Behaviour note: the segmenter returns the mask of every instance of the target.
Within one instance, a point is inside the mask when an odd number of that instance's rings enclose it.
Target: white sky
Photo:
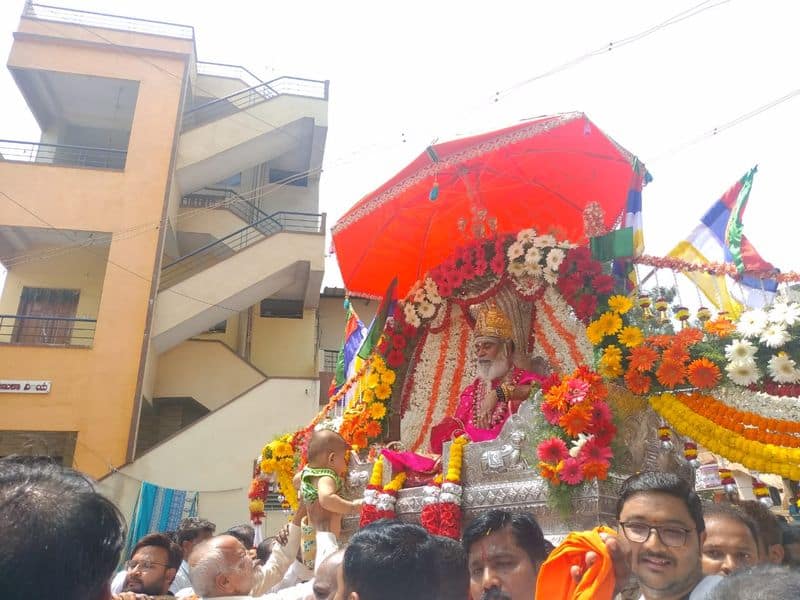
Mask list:
[[[800,96],[716,136],[669,155],[669,151],[734,118],[800,87],[799,3],[793,0],[733,0],[619,49],[596,56],[575,67],[517,88],[494,103],[495,94],[613,40],[627,37],[695,5],[701,0],[661,2],[634,0],[495,2],[409,0],[403,3],[306,1],[265,2],[238,0],[206,4],[193,0],[62,0],[69,7],[194,25],[199,59],[244,65],[263,78],[291,75],[331,80],[328,134],[320,203],[331,224],[352,204],[396,172],[433,141],[514,124],[523,118],[578,109],[645,162],[655,179],[644,193],[645,239],[648,253],[662,255],[693,228],[707,207],[756,162],[760,165],[745,220],[745,232],[765,258],[785,270],[800,270],[800,259],[793,247],[800,210],[795,171],[800,157]],[[0,72],[0,139],[38,140],[38,129],[7,70]],[[0,55],[7,57],[23,0],[5,0],[0,3]],[[334,260],[327,265],[326,285],[342,285]]]

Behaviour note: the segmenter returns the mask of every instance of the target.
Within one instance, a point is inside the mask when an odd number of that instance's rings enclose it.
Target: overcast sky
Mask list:
[[[687,142],[800,87],[799,2],[787,0],[644,1],[640,0],[492,2],[410,0],[405,3],[305,1],[272,2],[235,0],[207,4],[191,0],[53,0],[70,7],[189,24],[195,27],[198,58],[244,65],[264,79],[286,74],[331,80],[329,124],[320,202],[331,224],[352,204],[391,176],[433,141],[510,125],[535,115],[582,110],[602,129],[643,160],[655,178],[644,194],[645,242],[649,253],[662,255],[693,228],[707,207],[756,162],[760,165],[745,220],[745,232],[764,257],[784,269],[800,270],[800,258],[794,248],[798,215],[797,167],[800,156],[800,96],[691,146]],[[38,129],[7,70],[0,73],[0,139],[38,140]],[[580,55],[645,30],[699,4],[707,10],[622,47],[602,53],[554,75],[523,83]],[[0,1],[0,53],[7,56],[23,4],[22,0]],[[342,282],[333,261],[328,263],[325,283],[332,286]]]

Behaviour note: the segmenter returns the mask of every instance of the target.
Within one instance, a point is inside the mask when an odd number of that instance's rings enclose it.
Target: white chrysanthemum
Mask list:
[[[529,228],[520,231],[517,235],[517,241],[518,241],[524,244],[531,244],[536,236],[536,232],[533,228]]]
[[[565,256],[565,252],[558,248],[553,248],[547,253],[546,263],[549,268],[554,271],[558,270],[560,265],[563,261]]]
[[[515,277],[520,277],[526,273],[526,265],[522,263],[516,262],[511,262],[508,267],[509,274]]]
[[[556,240],[553,236],[549,234],[539,236],[533,240],[533,245],[540,248],[545,247],[551,247],[556,245]]]
[[[442,299],[438,291],[438,287],[434,280],[430,278],[428,278],[425,283],[425,288],[427,300],[435,305],[441,304]]]
[[[778,348],[790,341],[791,337],[784,325],[777,323],[771,323],[766,326],[760,337],[760,341],[767,346],[771,348]]]
[[[415,327],[419,327],[421,323],[416,311],[413,303],[410,302],[405,304],[404,309],[404,315],[407,322]]]
[[[725,355],[728,360],[734,362],[751,360],[758,349],[753,344],[745,340],[734,340],[733,342],[725,347]]]
[[[413,302],[418,304],[423,301],[425,300],[426,292],[425,294],[425,289],[421,288],[416,290],[413,297]]]
[[[769,320],[774,323],[785,324],[790,327],[800,320],[800,306],[796,303],[777,302],[769,312]]]
[[[579,433],[577,438],[571,441],[571,448],[569,449],[569,453],[572,458],[577,458],[577,457],[585,443],[594,437],[592,434],[588,436],[583,433]]]
[[[745,361],[736,361],[729,363],[726,367],[726,371],[730,380],[737,385],[748,386],[758,382],[761,376],[756,366],[754,361],[752,359]]]
[[[539,277],[543,275],[543,270],[541,266],[537,263],[525,263],[525,273],[532,277]]]
[[[428,319],[432,317],[435,313],[435,306],[431,303],[427,301],[422,301],[417,307],[417,311],[421,318]]]
[[[518,241],[511,244],[507,250],[507,254],[508,258],[512,261],[523,256],[525,253],[525,249],[521,242]]]
[[[766,312],[761,309],[755,309],[743,313],[739,319],[736,326],[739,333],[746,338],[755,338],[760,336],[768,323],[768,318]]]
[[[558,279],[558,273],[552,270],[547,269],[543,270],[543,278],[547,283],[552,285],[556,283]]]
[[[541,251],[535,247],[530,247],[525,254],[525,263],[529,265],[538,265],[542,257]]]
[[[771,378],[778,383],[788,384],[797,383],[800,378],[800,371],[796,370],[796,362],[785,353],[781,352],[769,359],[768,366],[768,371]]]

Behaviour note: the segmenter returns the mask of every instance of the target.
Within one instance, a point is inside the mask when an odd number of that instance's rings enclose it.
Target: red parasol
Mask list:
[[[540,118],[494,132],[433,145],[389,181],[356,203],[333,227],[333,243],[345,285],[352,292],[379,298],[393,277],[398,276],[398,294],[401,298],[424,273],[450,256],[458,246],[491,233],[514,233],[528,227],[576,242],[584,241],[584,208],[595,202],[602,208],[605,226],[610,229],[622,214],[637,159],[602,132],[581,112]]]

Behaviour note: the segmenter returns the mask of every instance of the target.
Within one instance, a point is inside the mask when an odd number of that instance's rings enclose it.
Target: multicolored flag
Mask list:
[[[345,331],[342,346],[338,355],[335,374],[329,389],[329,397],[337,393],[347,380],[357,372],[356,363],[358,352],[367,334],[367,330],[353,308],[349,298],[345,298],[344,305],[346,313]]]
[[[735,264],[740,274],[738,281],[731,284],[725,276],[693,272],[684,273],[704,294],[715,307],[728,312],[734,317],[740,314],[744,306],[757,307],[772,302],[777,290],[777,281],[763,275],[778,273],[777,269],[762,258],[743,234],[742,217],[748,201],[757,167],[753,167],[715,202],[701,219],[700,223],[685,240],[679,243],[668,255],[695,264],[714,262]]]

